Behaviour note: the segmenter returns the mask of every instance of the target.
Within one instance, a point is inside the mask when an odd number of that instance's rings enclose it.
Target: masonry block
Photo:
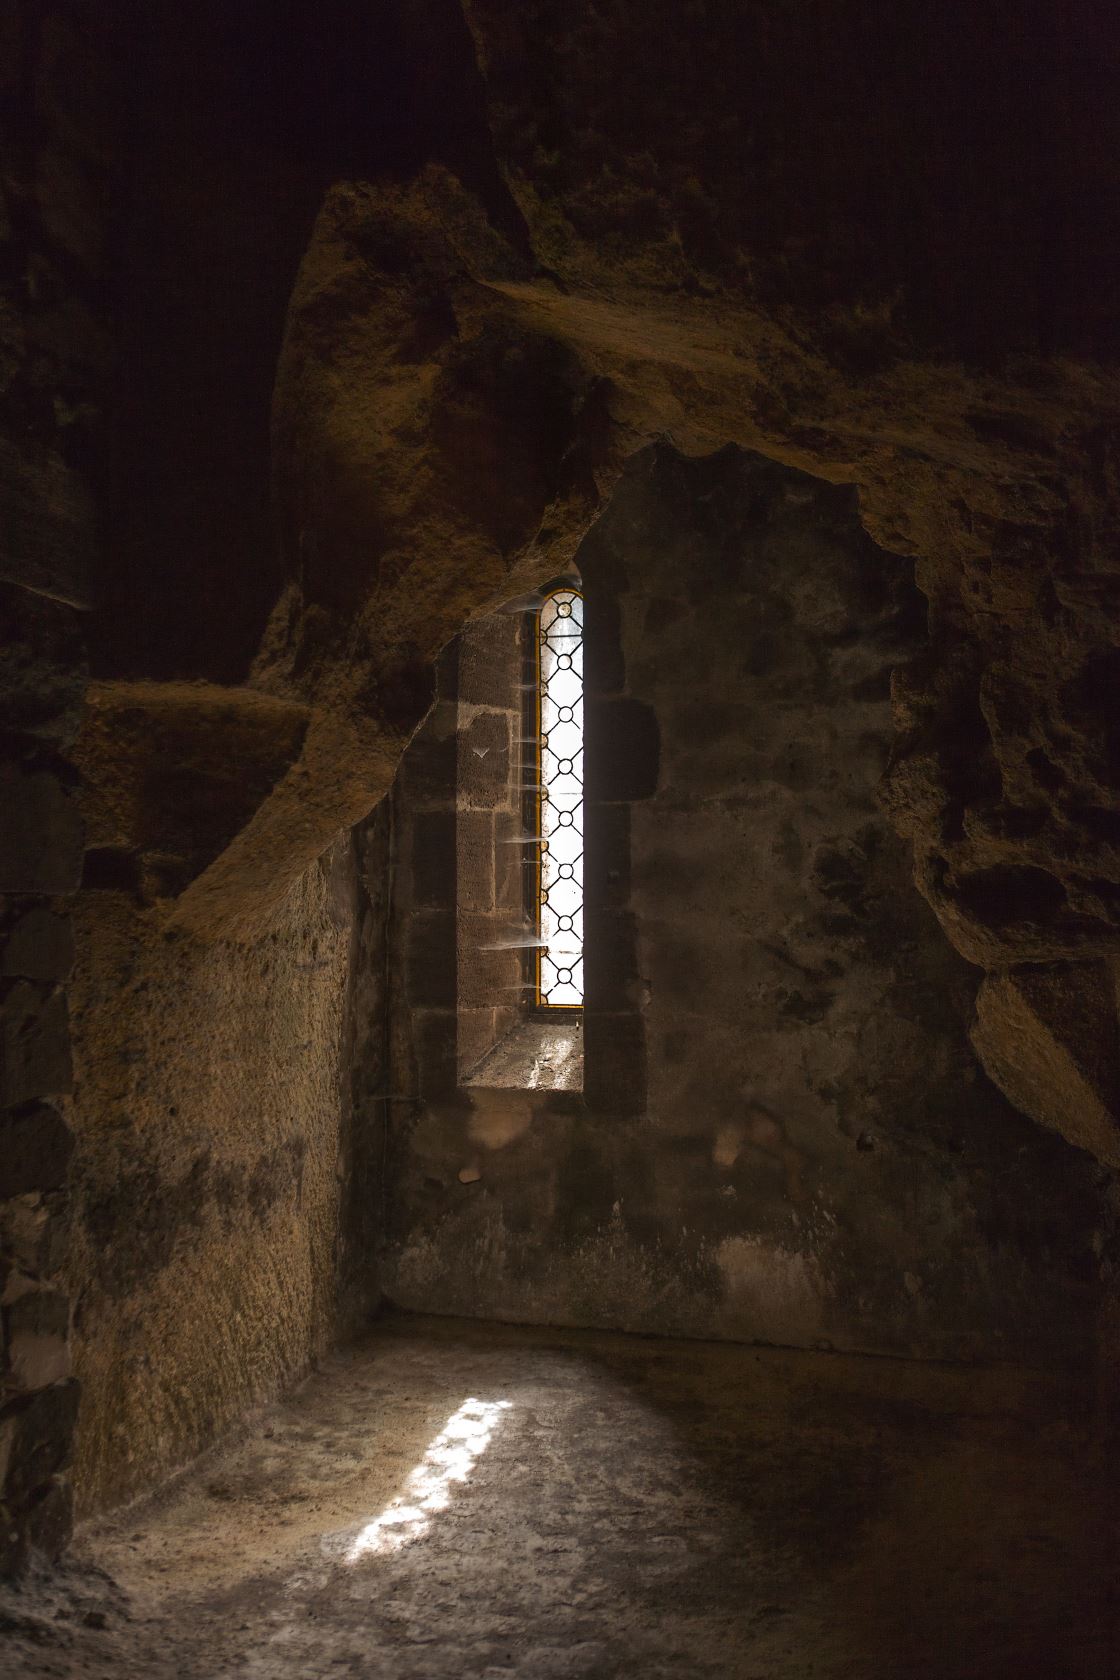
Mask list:
[[[0,892],[59,894],[75,891],[80,883],[83,851],[83,832],[76,801],[53,770],[8,763],[0,766]]]
[[[5,1437],[7,1464],[0,1502],[0,1532],[0,1540],[23,1550],[20,1541],[10,1542],[9,1536],[24,1526],[26,1538],[54,1556],[69,1535],[68,1519],[59,1521],[57,1479],[69,1463],[77,1411],[79,1384],[68,1378],[11,1403],[0,1416],[0,1437]],[[56,1511],[48,1522],[25,1522],[47,1498],[55,1501]],[[0,1571],[21,1558],[6,1559],[0,1551]]]
[[[0,1106],[13,1107],[33,1099],[65,1093],[71,1089],[72,1077],[69,1028],[65,996],[59,989],[19,980],[0,997]]]
[[[407,931],[406,970],[407,994],[411,1005],[432,1008],[453,1008],[456,1000],[456,968],[457,958],[455,917],[451,911],[435,910],[415,913],[409,920]]]
[[[461,1008],[458,1012],[458,1065],[460,1078],[466,1077],[496,1043],[495,1012],[493,1007],[475,1008]]]
[[[10,1198],[38,1191],[47,1191],[63,1186],[74,1143],[72,1132],[59,1111],[50,1103],[36,1102],[0,1116],[0,1198]]]
[[[72,1379],[37,1392],[30,1400],[13,1409],[15,1426],[12,1435],[4,1493],[6,1497],[27,1497],[67,1465],[70,1456],[73,1426],[77,1415],[78,1383]]]
[[[70,1376],[69,1331],[69,1301],[66,1295],[51,1287],[31,1284],[18,1290],[11,1302],[7,1297],[13,1288],[10,1281],[3,1308],[8,1364],[8,1382],[17,1389],[29,1392],[46,1388]]]
[[[499,915],[464,915],[458,918],[458,979],[457,1000],[461,1008],[493,1008],[517,1001],[525,964],[525,947],[509,942],[524,936],[517,920]]]
[[[414,1017],[414,1038],[418,1073],[419,1097],[426,1103],[453,1097],[458,1087],[458,1056],[457,1019],[455,1009],[417,1011]]]
[[[520,813],[497,812],[494,818],[494,907],[505,915],[516,918],[524,915],[528,897],[527,890],[532,868],[529,849],[518,839],[524,828]]]
[[[505,712],[488,711],[477,714],[460,733],[457,772],[459,805],[476,809],[490,809],[511,804],[515,796],[511,774],[511,716]]]
[[[67,1198],[64,1191],[34,1194],[24,1191],[6,1200],[0,1198],[0,1247],[16,1266],[29,1275],[53,1278],[65,1265],[68,1233]],[[0,1133],[0,1156],[5,1148],[5,1140]]]
[[[453,833],[451,857],[445,861],[444,871],[445,891],[448,880],[456,893],[457,906],[462,910],[473,912],[489,912],[495,908],[496,845],[494,816],[490,810],[460,810]]]
[[[523,616],[513,613],[497,612],[468,624],[460,635],[458,678],[460,699],[474,704],[508,708],[516,703],[521,676]]]
[[[455,901],[456,852],[456,820],[454,811],[419,811],[412,820],[411,879],[413,904],[420,908],[452,908]]]
[[[0,951],[0,977],[21,977],[41,981],[61,981],[66,979],[72,966],[74,953],[72,932],[68,919],[44,907],[33,907],[18,915],[8,929]]]

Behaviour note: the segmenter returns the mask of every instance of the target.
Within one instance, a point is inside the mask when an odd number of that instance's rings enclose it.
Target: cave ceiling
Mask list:
[[[752,4],[466,0],[459,9],[411,0],[394,11],[415,94],[409,141],[386,166],[351,144],[318,165],[317,211],[288,303],[272,400],[271,471],[283,580],[246,678],[218,696],[259,747],[270,791],[192,851],[184,889],[157,907],[181,936],[245,940],[263,929],[307,864],[382,797],[433,695],[433,659],[467,619],[567,568],[634,454],[657,440],[693,456],[735,446],[856,490],[862,524],[880,546],[911,558],[929,609],[929,653],[894,673],[896,747],[882,796],[898,830],[913,843],[916,882],[981,983],[975,1043],[988,1069],[1017,1104],[1108,1160],[1117,1161],[1115,980],[1120,931],[1120,759],[1115,275],[1117,106],[1106,94],[1116,50],[1094,6],[1028,29],[972,6],[797,8]],[[161,728],[212,730],[216,696],[197,680],[160,699]],[[106,687],[102,707],[130,703]]]

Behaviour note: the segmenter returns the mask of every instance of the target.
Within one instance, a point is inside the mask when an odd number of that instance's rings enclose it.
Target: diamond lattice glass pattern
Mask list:
[[[583,598],[576,590],[560,589],[546,597],[539,618],[539,681],[541,770],[538,913],[542,946],[539,953],[537,1003],[546,1007],[579,1008],[583,1001]]]

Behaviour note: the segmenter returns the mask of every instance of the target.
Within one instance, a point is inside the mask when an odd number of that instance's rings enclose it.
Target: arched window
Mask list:
[[[561,585],[547,592],[537,618],[535,695],[539,749],[534,917],[539,940],[535,963],[535,1006],[541,1010],[581,1009],[584,996],[583,949],[584,768],[583,597],[578,589]]]

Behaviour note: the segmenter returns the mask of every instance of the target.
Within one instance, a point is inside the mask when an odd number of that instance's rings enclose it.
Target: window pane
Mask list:
[[[583,999],[583,598],[576,590],[560,589],[549,596],[542,607],[539,622],[541,773],[541,816],[538,881],[538,917],[542,947],[539,953],[537,1003],[551,1007],[580,1007]]]

